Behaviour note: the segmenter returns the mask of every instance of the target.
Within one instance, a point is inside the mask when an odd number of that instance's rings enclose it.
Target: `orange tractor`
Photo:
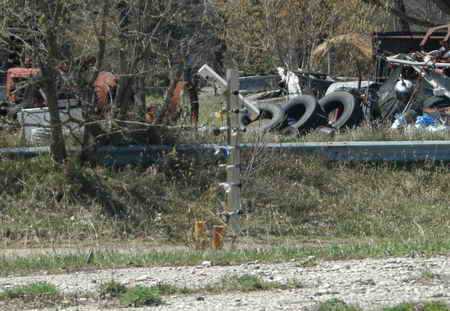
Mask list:
[[[10,68],[6,73],[6,81],[4,89],[4,102],[0,104],[0,115],[14,114],[18,108],[39,108],[47,106],[45,93],[33,82],[33,78],[38,77],[41,73],[40,69],[34,68]],[[102,112],[106,111],[112,101],[118,80],[116,76],[109,72],[100,72],[94,83],[96,98],[97,111]],[[58,105],[62,106],[66,104],[70,101],[80,105],[80,102],[70,95],[70,91],[64,90],[59,90],[58,99]]]
[[[27,68],[17,67],[11,68],[6,72],[6,82],[4,88],[4,98],[2,103],[0,97],[0,115],[7,116],[5,115],[15,116],[17,111],[23,108],[40,108],[47,107],[46,96],[42,89],[32,80],[42,74],[39,68]],[[191,122],[196,125],[198,121],[198,96],[196,90],[196,86],[191,82],[178,81],[173,88],[169,88],[168,94],[169,98],[167,109],[163,112],[164,118],[170,123],[176,121],[180,116],[180,111],[182,110],[183,94],[187,95],[191,104]],[[110,110],[118,85],[118,77],[110,72],[100,72],[95,80],[94,85],[96,100],[96,111],[99,115],[103,115]],[[58,89],[58,106],[64,108],[68,105],[79,105],[80,101],[76,99],[76,96],[72,95],[70,89]],[[152,105],[147,108],[145,118],[146,122],[151,123],[157,122],[158,106]],[[64,75],[64,68],[59,68],[62,78]]]

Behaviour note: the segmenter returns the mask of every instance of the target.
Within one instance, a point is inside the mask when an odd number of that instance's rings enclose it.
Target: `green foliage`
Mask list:
[[[432,281],[434,279],[440,277],[431,271],[427,270],[425,271],[423,271],[419,279],[419,281]]]
[[[160,293],[157,287],[152,287],[136,286],[136,287],[129,289],[124,293],[120,297],[120,303],[125,306],[133,307],[152,306],[157,306],[162,304],[163,302],[160,296]]]
[[[62,168],[54,165],[48,157],[19,161],[0,161],[0,235],[3,240],[10,241],[38,239],[44,241],[48,240],[125,239],[147,236],[157,236],[174,240],[186,239],[186,233],[190,231],[194,219],[205,219],[211,224],[220,224],[216,211],[224,197],[215,185],[226,177],[216,164],[181,158],[175,153],[170,153],[152,167],[134,167],[117,170],[98,167],[84,167],[70,161]],[[450,175],[446,166],[437,163],[404,165],[363,163],[356,164],[326,163],[318,159],[259,151],[243,154],[243,197],[255,203],[248,217],[242,218],[242,229],[250,237],[283,237],[295,235],[318,238],[328,237],[364,239],[389,239],[396,241],[443,239],[450,233],[447,222],[449,211],[445,203],[450,200]]]
[[[97,252],[92,261],[87,263],[85,254],[73,255],[52,255],[32,256],[20,258],[0,258],[0,275],[5,276],[21,274],[28,274],[44,270],[50,273],[59,273],[66,270],[74,271],[92,267],[99,269],[130,267],[175,266],[195,266],[205,260],[211,261],[215,265],[232,265],[244,263],[251,261],[268,262],[275,262],[307,259],[312,256],[320,260],[334,260],[355,259],[371,257],[380,258],[388,256],[410,256],[416,254],[428,256],[450,252],[450,244],[448,237],[442,238],[398,240],[388,240],[384,241],[376,240],[362,241],[350,240],[352,243],[341,243],[330,241],[321,241],[321,246],[306,246],[301,248],[280,246],[280,241],[273,248],[261,249],[233,250],[223,251],[152,251],[135,254],[128,254],[121,252]]]
[[[437,302],[429,302],[427,303],[416,304],[410,303],[406,303],[402,304],[392,307],[385,308],[382,310],[387,311],[414,311],[418,310],[425,311],[448,311],[450,310],[449,306],[443,303]]]
[[[163,283],[159,283],[155,286],[159,291],[161,295],[163,295],[167,296],[181,294],[190,294],[194,292],[195,291],[186,287],[179,287],[169,284]]]
[[[270,284],[264,281],[260,277],[253,275],[243,275],[241,276],[235,276],[225,277],[222,281],[222,288],[228,290],[232,289],[245,292],[259,290],[266,290],[270,288]]]
[[[206,289],[206,291],[215,293],[218,292],[236,291],[245,292],[265,290],[278,289],[300,288],[302,286],[298,280],[291,279],[285,285],[279,282],[271,281],[265,281],[260,277],[255,275],[245,274],[243,275],[235,275],[227,276],[223,277],[220,281],[215,284],[209,285]]]
[[[111,297],[115,298],[120,296],[126,292],[127,288],[122,284],[113,280],[110,281],[101,285],[100,290],[100,296],[103,297]]]
[[[0,300],[15,299],[32,300],[40,298],[56,298],[59,294],[57,288],[53,285],[46,282],[38,282],[29,285],[21,286],[9,289],[7,289],[2,293],[0,293]]]
[[[336,299],[332,299],[323,303],[318,306],[317,311],[361,311],[361,309],[354,306],[351,306],[340,300]]]

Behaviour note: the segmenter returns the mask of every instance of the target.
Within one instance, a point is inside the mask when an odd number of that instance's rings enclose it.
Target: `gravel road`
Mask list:
[[[258,275],[267,281],[287,282],[294,279],[299,281],[303,287],[298,289],[268,291],[245,293],[199,294],[194,295],[165,297],[165,305],[147,309],[156,310],[297,310],[307,309],[323,301],[333,298],[338,298],[352,304],[356,304],[368,310],[375,310],[387,305],[394,305],[402,302],[441,301],[450,303],[450,257],[441,257],[428,258],[400,258],[321,262],[311,267],[306,267],[298,262],[293,262],[274,264],[262,264],[254,262],[237,266],[211,266],[206,262],[195,267],[157,267],[151,268],[107,270],[56,275],[36,275],[21,277],[0,278],[0,291],[12,287],[40,281],[48,281],[67,294],[96,292],[101,284],[112,279],[127,285],[152,285],[162,282],[184,287],[196,288],[215,283],[224,276],[250,274]],[[66,309],[68,310],[96,310],[100,307],[93,305]]]

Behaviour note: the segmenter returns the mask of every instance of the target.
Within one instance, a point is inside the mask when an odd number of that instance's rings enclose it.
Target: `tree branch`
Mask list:
[[[448,14],[450,14],[450,2],[447,1],[449,0],[432,0],[433,3],[441,10],[445,13]]]
[[[433,27],[439,25],[437,24],[425,19],[421,19],[413,16],[411,16],[389,5],[388,9],[390,13],[396,16],[402,20],[403,21],[412,24],[420,26],[429,27]],[[385,6],[383,2],[379,0],[364,0],[365,2],[374,4],[380,7],[385,8]],[[434,0],[435,3],[441,1],[439,0]]]

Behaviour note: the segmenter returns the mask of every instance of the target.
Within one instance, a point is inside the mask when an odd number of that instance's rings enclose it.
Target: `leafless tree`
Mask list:
[[[53,157],[56,162],[62,163],[67,155],[63,133],[63,128],[58,107],[58,98],[61,88],[69,88],[74,95],[84,103],[84,107],[94,107],[94,81],[99,71],[103,69],[106,54],[107,28],[110,0],[105,0],[98,2],[72,0],[68,1],[59,0],[43,1],[3,0],[1,5],[5,9],[2,17],[3,27],[0,32],[1,44],[8,49],[14,49],[20,53],[19,58],[24,60],[25,56],[32,61],[32,66],[40,69],[40,83],[45,93],[50,119],[51,143],[51,150]],[[88,68],[86,59],[95,59]]]
[[[62,58],[61,36],[65,34],[64,25],[70,15],[67,3],[55,0],[43,2],[27,1],[10,1],[4,0],[1,5],[4,10],[2,38],[8,40],[13,38],[21,44],[24,52],[32,56],[35,63],[41,70],[42,76],[42,84],[46,94],[49,113],[50,114],[51,144],[51,150],[54,160],[59,163],[62,163],[66,157],[66,151],[57,101],[57,66]]]
[[[195,67],[202,62],[206,62],[214,52],[215,45],[219,42],[215,39],[215,33],[209,30],[212,24],[212,20],[215,16],[209,1],[192,0],[188,1],[157,1],[129,0],[116,3],[119,17],[117,28],[119,32],[120,43],[119,60],[121,76],[117,96],[115,102],[119,108],[118,115],[124,118],[133,102],[133,89],[140,95],[147,79],[157,72],[168,77],[169,83],[165,98],[165,102],[157,118],[157,123],[163,123],[167,121],[166,114],[171,98],[178,81],[182,80],[186,66]]]
[[[450,15],[450,3],[445,0],[426,0],[428,1],[420,0],[421,1],[411,0],[403,3],[405,6],[399,6],[397,0],[393,2],[390,0],[362,0],[366,2],[374,4],[383,9],[387,9],[388,12],[400,19],[402,23],[407,23],[411,25],[423,27],[433,27],[445,23],[445,20],[436,19],[436,15],[430,16],[421,13],[428,2],[433,5],[435,12],[439,12],[445,16]]]

